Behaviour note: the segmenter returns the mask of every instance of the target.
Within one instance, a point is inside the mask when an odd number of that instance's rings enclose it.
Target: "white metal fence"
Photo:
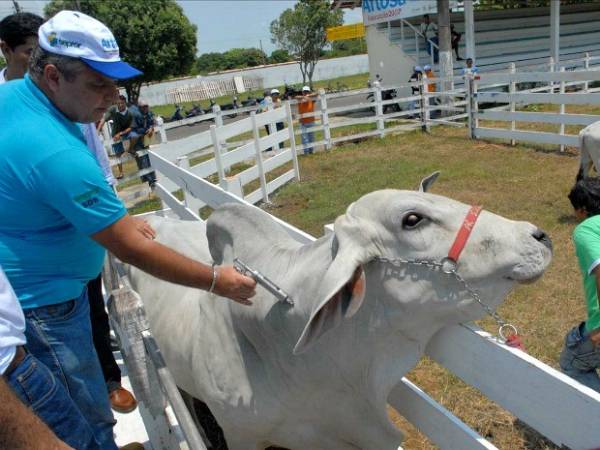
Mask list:
[[[196,83],[172,88],[166,90],[167,103],[178,103],[196,101],[217,98],[226,95],[233,95],[242,92],[262,89],[263,83],[262,78],[244,77],[241,76],[228,79],[206,80],[202,80]],[[238,78],[237,84],[235,78]]]

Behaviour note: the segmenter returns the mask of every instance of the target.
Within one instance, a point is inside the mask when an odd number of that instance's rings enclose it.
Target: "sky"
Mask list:
[[[285,9],[293,7],[296,2],[287,0],[177,0],[188,18],[198,29],[198,53],[221,52],[237,47],[245,48],[250,47],[260,48],[261,43],[264,51],[269,55],[276,47],[271,42],[269,26]],[[39,0],[17,0],[23,10],[42,15],[44,6],[49,1]],[[354,23],[362,21],[361,9],[345,10],[345,23]],[[0,0],[0,19],[14,12],[13,0]]]

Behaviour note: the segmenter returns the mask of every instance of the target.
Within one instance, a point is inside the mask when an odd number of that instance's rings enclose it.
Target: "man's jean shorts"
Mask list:
[[[65,388],[56,378],[49,369],[32,355],[28,353],[24,359],[6,379],[11,388],[24,404],[31,408],[34,413],[63,441],[74,449],[83,450],[102,450],[94,437],[91,427],[72,400]]]
[[[62,303],[25,310],[27,348],[32,354],[51,370],[54,375],[65,387],[70,396],[90,425],[96,439],[103,450],[117,450],[113,435],[113,429],[115,422],[110,405],[106,386],[92,338],[89,304],[85,288],[80,297]]]
[[[585,322],[573,328],[565,337],[565,345],[560,356],[560,367],[565,374],[596,391],[600,393],[600,379],[597,370],[600,366],[600,346],[594,346],[585,330]]]

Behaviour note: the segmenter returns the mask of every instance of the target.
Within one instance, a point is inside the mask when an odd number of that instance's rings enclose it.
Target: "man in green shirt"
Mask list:
[[[600,178],[587,178],[577,182],[569,194],[569,198],[574,209],[577,217],[581,222],[575,229],[573,233],[573,239],[579,264],[583,279],[583,283],[587,306],[587,320],[575,327],[566,335],[564,347],[560,357],[560,366],[563,372],[596,391],[600,392],[600,378],[597,371],[600,366],[600,307],[599,303],[600,277]]]

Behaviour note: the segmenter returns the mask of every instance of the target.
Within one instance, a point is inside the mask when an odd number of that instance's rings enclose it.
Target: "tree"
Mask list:
[[[1,70],[5,67],[6,67],[7,63],[6,65],[6,61],[1,55],[0,58],[0,70]]]
[[[279,49],[277,49],[272,52],[269,58],[269,63],[274,64],[287,62],[292,60],[292,58],[287,50]]]
[[[203,73],[203,74],[211,72],[224,70],[226,65],[225,60],[223,53],[215,52],[205,53],[199,56],[195,64],[195,68],[198,73]]]
[[[249,67],[254,67],[265,63],[267,58],[264,52],[255,48],[234,48],[227,51],[223,54],[225,61],[226,68],[227,70],[231,69]]]
[[[195,60],[196,46],[196,27],[190,23],[180,6],[173,0],[106,0],[102,1],[90,0],[52,0],[45,8],[47,18],[64,9],[77,10],[94,17],[109,27],[113,33],[119,45],[121,57],[126,61],[145,73],[141,76],[122,82],[130,102],[137,102],[142,83],[162,80],[169,77],[188,74]]]
[[[270,28],[272,36],[272,42],[288,52],[299,60],[300,68],[303,78],[303,84],[312,84],[312,79],[315,67],[327,43],[325,29],[343,24],[343,12],[338,9],[331,11],[328,0],[301,0],[291,9],[286,9],[279,17],[271,23]]]

